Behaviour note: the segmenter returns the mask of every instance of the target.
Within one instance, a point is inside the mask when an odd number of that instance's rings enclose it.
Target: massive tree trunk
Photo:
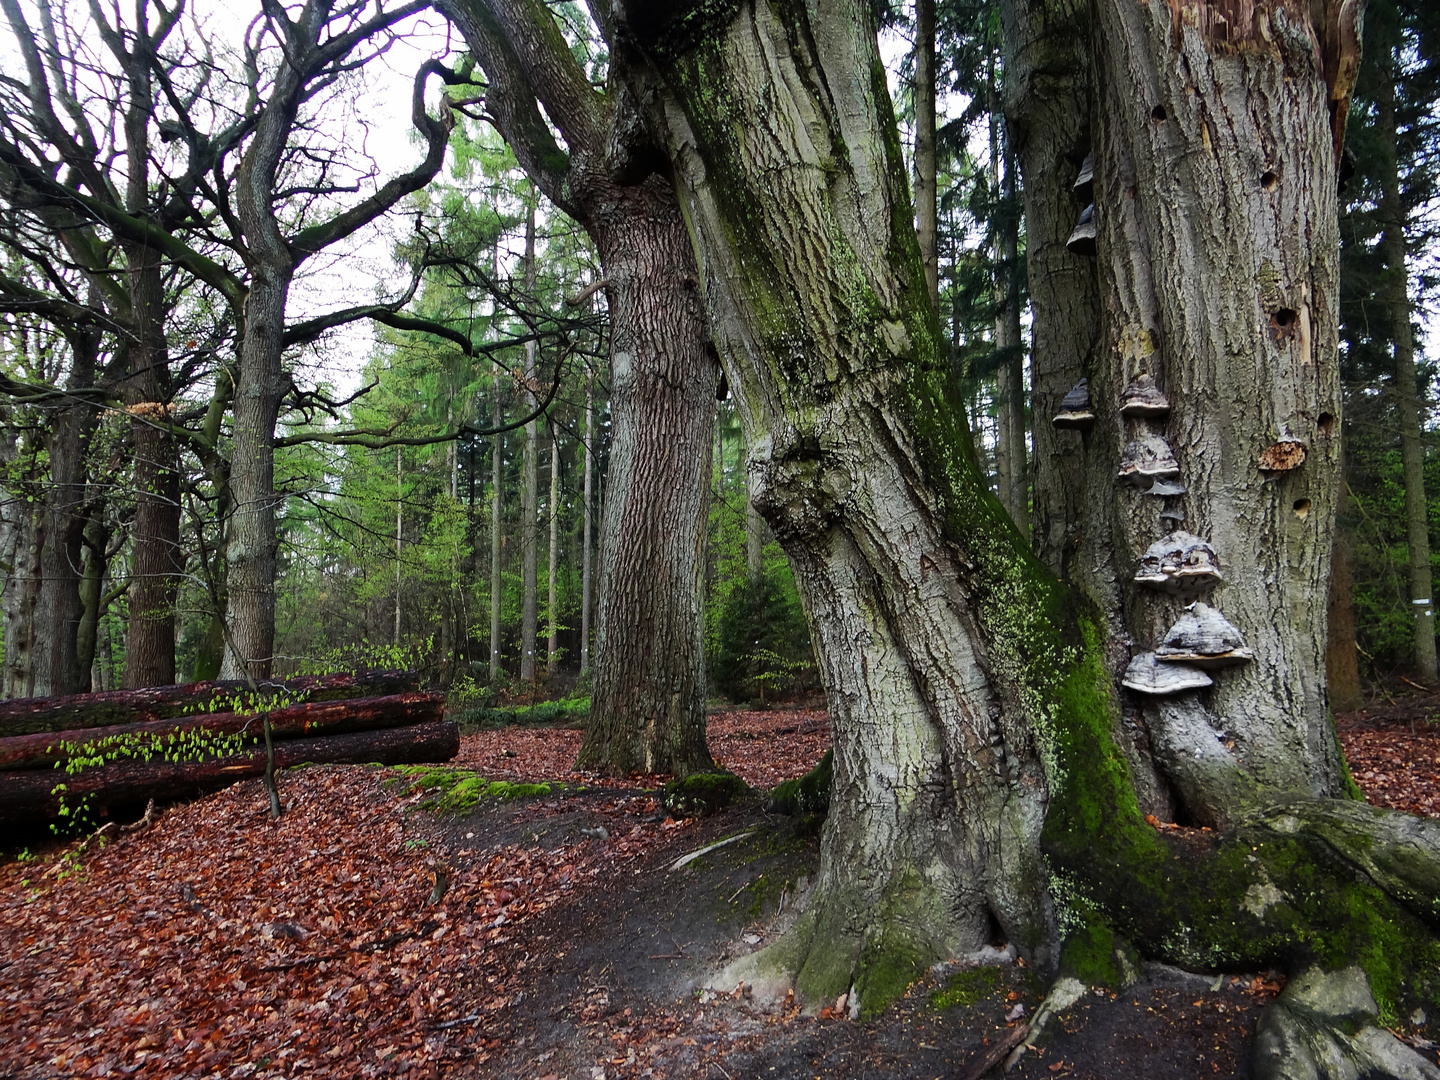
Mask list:
[[[549,8],[538,0],[446,0],[438,6],[460,26],[488,79],[487,108],[526,172],[549,199],[583,226],[596,245],[605,278],[611,320],[611,451],[602,518],[591,719],[580,760],[589,768],[618,773],[634,770],[685,773],[713,768],[704,738],[704,644],[700,607],[715,392],[719,375],[696,288],[694,258],[675,194],[655,173],[659,156],[623,84],[599,95],[574,57]],[[566,141],[564,150],[554,141],[552,122]]]
[[[1086,445],[1088,529],[1111,526],[1122,603],[1088,600],[1052,578],[984,487],[926,290],[893,115],[864,0],[754,1],[717,8],[626,5],[623,41],[651,65],[641,88],[666,129],[716,335],[750,437],[752,493],[792,558],[825,675],[835,741],[834,784],[816,891],[792,933],[732,971],[747,979],[791,979],[813,1001],[855,989],[863,1014],[885,1004],[925,963],[979,947],[999,929],[1040,967],[1104,979],[1117,933],[1148,955],[1198,969],[1274,964],[1360,965],[1390,1015],[1437,992],[1433,882],[1440,873],[1440,826],[1347,802],[1324,698],[1324,600],[1336,455],[1328,440],[1336,407],[1334,162],[1327,86],[1304,11],[1264,9],[1271,38],[1238,28],[1242,49],[1216,37],[1224,25],[1204,10],[1175,19],[1168,4],[1105,0],[1099,6],[1101,252],[1108,300],[1094,430]],[[1130,658],[1155,646],[1179,602],[1134,584],[1132,559],[1165,528],[1160,497],[1115,487],[1123,443],[1151,425],[1170,435],[1184,470],[1186,519],[1211,535],[1232,583],[1210,599],[1243,629],[1254,659],[1214,674],[1215,688],[1158,700],[1118,686]],[[1154,763],[1182,795],[1190,823],[1209,815],[1219,829],[1156,829],[1144,819],[1121,728],[1136,714],[1150,725]],[[1142,369],[1171,396],[1169,421],[1121,419],[1118,396]],[[1303,466],[1294,446],[1263,453],[1286,435],[1308,447]]]
[[[673,193],[654,175],[640,186],[613,190],[613,201],[597,234],[612,315],[611,446],[607,489],[602,518],[595,670],[590,721],[578,760],[582,766],[620,773],[635,771],[684,774],[714,768],[705,741],[705,693],[702,591],[718,367],[709,354],[709,337],[694,280],[679,271],[690,258],[689,240]]]

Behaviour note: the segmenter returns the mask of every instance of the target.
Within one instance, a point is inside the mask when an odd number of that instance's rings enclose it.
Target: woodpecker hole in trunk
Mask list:
[[[1293,510],[1296,516],[1302,520],[1306,519],[1310,510],[1311,500],[1303,498],[1294,502],[1293,506]]]
[[[1269,191],[1275,187],[1278,181],[1277,174],[1273,171],[1268,170],[1263,172],[1260,178],[1262,189]]]
[[[1167,111],[1163,105],[1157,105],[1152,109],[1151,114],[1152,119],[1157,122],[1163,122],[1168,119],[1168,115]]]
[[[1295,336],[1297,324],[1297,313],[1294,309],[1280,308],[1273,313],[1270,320],[1270,328],[1273,339],[1278,343],[1288,342]]]

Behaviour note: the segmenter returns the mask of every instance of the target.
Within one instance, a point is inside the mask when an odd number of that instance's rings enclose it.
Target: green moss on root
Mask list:
[[[1002,973],[998,967],[991,965],[972,968],[956,973],[949,978],[944,989],[933,992],[930,997],[930,1004],[937,1009],[945,1009],[957,1006],[972,1006],[996,992],[1001,987]]]
[[[814,816],[822,819],[828,813],[833,782],[833,748],[827,750],[818,764],[803,776],[783,782],[774,789],[767,804],[767,810],[792,816]]]
[[[706,816],[720,811],[748,793],[750,789],[742,779],[732,773],[698,773],[670,781],[665,787],[662,798],[663,804],[670,813],[678,817],[693,817]]]

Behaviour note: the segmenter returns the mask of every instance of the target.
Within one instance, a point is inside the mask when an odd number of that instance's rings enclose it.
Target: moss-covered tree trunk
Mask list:
[[[1117,933],[1147,954],[1198,969],[1278,963],[1362,966],[1383,1012],[1436,993],[1440,826],[1344,801],[1341,763],[1324,712],[1324,608],[1336,455],[1327,442],[1335,413],[1334,162],[1325,71],[1304,11],[1257,8],[1271,42],[1216,45],[1210,15],[1174,19],[1167,4],[1109,0],[1099,5],[1099,92],[1110,113],[1097,138],[1106,317],[1096,369],[1098,421],[1085,446],[1083,543],[1111,531],[1113,596],[1067,588],[1036,559],[980,476],[926,287],[885,79],[863,1],[755,2],[674,8],[626,4],[617,38],[648,65],[636,84],[666,131],[713,327],[746,426],[751,494],[791,557],[813,627],[835,729],[834,785],[816,892],[792,934],[744,963],[743,976],[791,978],[814,1001],[855,989],[865,1013],[885,1003],[923,963],[980,946],[999,930],[1045,971],[1063,962],[1095,979],[1107,974]],[[1215,688],[1151,700],[1119,686],[1132,656],[1148,650],[1179,606],[1162,592],[1140,593],[1130,561],[1157,535],[1168,500],[1116,488],[1122,444],[1144,433],[1171,436],[1182,467],[1186,520],[1211,535],[1230,579],[1210,599],[1244,631],[1253,660],[1214,675]],[[1130,751],[1153,763],[1195,822],[1207,816],[1219,829],[1157,829],[1145,820],[1123,732],[1128,722],[1149,727]],[[1117,397],[1143,364],[1172,397],[1168,421],[1121,419]]]

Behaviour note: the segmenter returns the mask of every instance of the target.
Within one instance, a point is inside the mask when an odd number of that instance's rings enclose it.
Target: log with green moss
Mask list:
[[[41,698],[0,700],[0,737],[135,723],[180,717],[192,712],[225,708],[227,702],[246,702],[253,697],[294,701],[319,702],[398,694],[418,690],[419,673],[399,671],[374,671],[260,681],[254,691],[244,681],[228,680]]]
[[[195,712],[181,717],[0,738],[0,769],[49,768],[77,757],[92,757],[109,745],[119,745],[138,740],[164,739],[202,732],[213,736],[247,734],[253,737],[261,731],[262,717],[268,715],[274,739],[282,740],[401,727],[441,721],[444,711],[444,694],[418,691],[381,697],[293,704],[265,712],[251,708],[243,711]]]
[[[266,766],[266,748],[246,737],[244,745],[237,745],[238,736],[207,737],[193,733],[176,741],[139,739],[128,745],[111,745],[91,764],[72,763],[68,768],[17,770],[0,773],[0,823],[37,823],[62,819],[99,819],[112,807],[129,806],[154,798],[161,801],[193,798],[264,773]],[[287,768],[303,764],[400,764],[450,761],[459,750],[459,733],[454,722],[438,721],[388,729],[275,741],[275,767]]]

